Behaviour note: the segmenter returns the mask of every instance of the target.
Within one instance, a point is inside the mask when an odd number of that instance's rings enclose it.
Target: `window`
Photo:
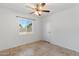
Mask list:
[[[19,28],[19,34],[28,34],[32,33],[32,20],[28,19],[19,18],[18,24]]]

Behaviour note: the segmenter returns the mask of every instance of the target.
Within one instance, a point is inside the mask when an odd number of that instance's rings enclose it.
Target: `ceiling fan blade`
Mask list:
[[[42,5],[43,7],[47,4],[45,3],[41,3],[41,7]]]
[[[38,15],[41,16],[41,14]]]
[[[48,10],[42,10],[42,12],[51,12]]]
[[[29,13],[31,14],[35,13],[33,12]]]
[[[37,10],[39,7],[39,3],[37,3],[36,6]]]

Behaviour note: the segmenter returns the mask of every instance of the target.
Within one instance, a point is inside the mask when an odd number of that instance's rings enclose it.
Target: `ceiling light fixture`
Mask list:
[[[33,9],[33,10],[34,11],[29,14],[34,14],[38,16],[41,16],[43,13],[44,11],[44,13],[47,12],[49,13],[51,11],[47,9],[46,3],[38,3],[33,7],[30,8]]]

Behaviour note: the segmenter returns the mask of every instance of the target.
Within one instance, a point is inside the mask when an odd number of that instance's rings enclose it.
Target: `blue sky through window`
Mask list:
[[[19,24],[21,24],[23,28],[27,26],[28,24],[32,23],[32,20],[26,19],[20,19],[19,22]]]

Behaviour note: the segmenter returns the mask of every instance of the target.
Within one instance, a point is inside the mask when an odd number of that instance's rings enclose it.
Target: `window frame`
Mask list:
[[[26,32],[28,31],[22,32],[20,32],[19,21],[20,20],[25,19],[23,20],[27,19],[25,20],[31,20],[32,25],[33,25],[33,20],[29,18],[18,17],[18,22],[17,20],[18,26],[18,31],[19,35],[28,35],[32,34],[32,29],[31,32]],[[34,29],[32,27],[30,28]]]

